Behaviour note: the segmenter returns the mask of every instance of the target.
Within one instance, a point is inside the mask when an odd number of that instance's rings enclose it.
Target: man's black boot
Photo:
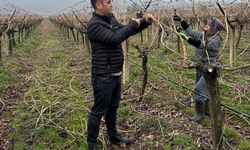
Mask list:
[[[205,102],[205,115],[210,116],[209,102],[208,98]]]
[[[109,136],[109,139],[112,144],[119,145],[125,144],[128,145],[132,143],[132,140],[128,138],[124,137],[120,136],[122,135],[116,134],[112,136]]]
[[[192,118],[190,119],[192,120],[199,123],[204,119],[205,115],[205,102],[196,102],[195,105],[196,111],[196,115]]]
[[[88,142],[88,150],[98,150],[97,145],[96,143]]]
[[[88,150],[97,150],[97,139],[99,132],[101,117],[92,113],[90,113],[89,116],[88,124],[87,129],[87,133],[88,137],[87,135],[88,146]]]

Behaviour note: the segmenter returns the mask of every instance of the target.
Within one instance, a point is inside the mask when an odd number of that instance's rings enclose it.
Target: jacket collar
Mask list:
[[[97,13],[96,12],[95,10],[93,13],[93,16],[98,17],[100,19],[105,21],[106,22],[110,22],[110,17],[111,19],[112,14],[108,15],[103,16],[105,15],[101,15]]]

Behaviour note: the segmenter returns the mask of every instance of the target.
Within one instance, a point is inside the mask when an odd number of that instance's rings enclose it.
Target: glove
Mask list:
[[[179,34],[183,40],[184,38],[185,42],[186,40],[187,42],[190,37],[185,34],[186,33],[180,32]]]
[[[175,14],[174,16],[173,14],[173,20],[175,21],[179,21],[180,23],[183,19],[179,16]]]

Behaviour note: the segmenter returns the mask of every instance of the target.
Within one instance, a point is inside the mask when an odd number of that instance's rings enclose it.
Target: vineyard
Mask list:
[[[123,145],[119,146],[112,145],[107,138],[107,132],[104,119],[102,121],[98,141],[98,148],[106,150],[116,149],[141,150],[165,150],[214,149],[245,150],[250,149],[250,29],[250,0],[224,0],[218,1],[206,0],[202,1],[196,0],[131,0],[123,1],[113,0],[113,12],[116,19],[123,24],[127,24],[132,18],[141,17],[150,12],[154,17],[153,24],[138,34],[131,37],[122,43],[124,60],[122,79],[122,99],[117,114],[117,130],[123,135],[132,139],[133,143],[128,146]],[[75,150],[87,149],[87,127],[88,117],[93,101],[93,91],[91,83],[91,47],[87,32],[87,24],[94,11],[89,1],[80,1],[52,15],[46,17],[17,7],[6,0],[0,0],[0,150],[46,149]],[[182,29],[180,23],[172,18],[177,14],[185,20],[196,30],[204,31],[207,19],[214,17],[219,18],[225,26],[225,31],[220,32],[223,40],[219,54],[216,58],[221,61],[211,60],[207,54],[203,57],[209,60],[208,64],[194,61],[193,57],[195,48],[182,39],[179,33]],[[211,114],[199,123],[195,122],[190,119],[195,114],[194,99],[195,93],[210,99],[209,103]],[[196,69],[202,70],[209,90],[209,97],[198,93],[194,90]],[[190,64],[195,64],[195,68],[190,68]],[[208,42],[205,38],[205,46]],[[219,74],[213,74],[219,70]]]

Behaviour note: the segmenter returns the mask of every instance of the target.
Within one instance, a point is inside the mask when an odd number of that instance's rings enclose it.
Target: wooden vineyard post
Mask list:
[[[21,32],[19,28],[18,33],[18,43],[21,43]]]
[[[129,39],[128,39],[123,43],[124,59],[123,74],[123,84],[126,86],[129,82],[129,55],[128,57],[129,51]]]
[[[84,35],[85,39],[84,37],[86,51],[90,54],[90,45],[89,40],[87,35],[85,33],[85,37]]]
[[[76,30],[77,34],[76,35],[76,44],[79,45],[79,30]]]
[[[11,33],[11,39],[13,47],[16,47],[15,36],[15,32],[13,30]]]
[[[31,29],[31,27],[28,27],[27,30],[27,39],[30,35]]]
[[[70,28],[73,38],[74,42],[76,42],[76,38],[74,28]]]
[[[236,30],[235,32],[236,22],[236,16],[235,14],[231,14],[229,18],[229,20],[231,23],[233,27],[230,28],[230,67],[233,67],[234,66],[234,62],[236,55],[236,42],[235,38],[236,40],[235,36]]]
[[[25,38],[24,31],[24,29],[22,29],[21,34],[22,42]]]
[[[67,26],[66,28],[66,32],[68,40],[70,37],[70,31],[68,30],[70,30]]]
[[[234,47],[235,43],[234,45],[235,41],[235,28],[231,28],[230,31],[231,29],[230,36],[230,67],[233,67],[234,65],[233,60],[234,62],[235,55],[234,57],[235,45]]]
[[[213,150],[220,150],[222,149],[223,141],[223,135],[222,131],[223,123],[223,116],[221,110],[221,102],[219,92],[219,84],[217,79],[218,75],[216,72],[217,72],[217,68],[207,67],[202,68],[204,76],[206,82],[209,94],[209,102],[210,114],[212,129],[212,134]]]
[[[80,33],[80,37],[81,35],[83,50],[85,47],[84,48],[85,44],[84,46],[85,43],[84,34],[81,30]],[[79,41],[79,43],[80,43],[80,42]]]
[[[29,28],[27,26],[25,29],[25,39],[27,39],[29,35]]]
[[[161,44],[161,42],[162,30],[159,26],[158,28],[159,32],[158,33],[158,43],[157,47],[160,48]]]
[[[8,45],[9,55],[12,56],[13,52],[13,47],[11,37],[11,33],[9,32],[7,33],[8,39]]]

